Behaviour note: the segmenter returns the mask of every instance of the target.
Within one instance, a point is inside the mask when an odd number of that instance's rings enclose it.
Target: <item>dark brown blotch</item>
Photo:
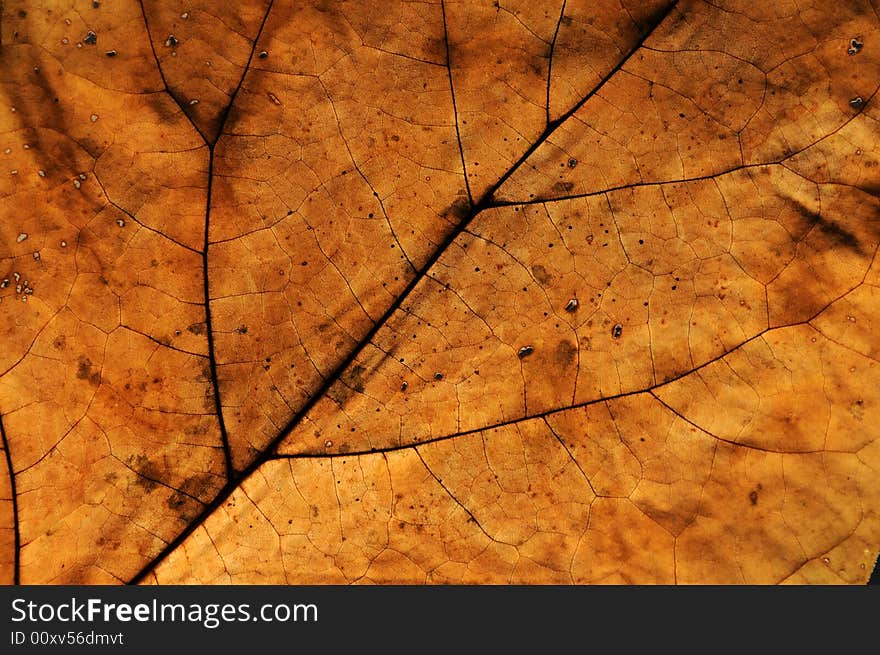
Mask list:
[[[100,385],[102,378],[99,370],[93,370],[94,366],[90,359],[84,356],[80,356],[78,360],[76,378],[83,380],[87,380],[91,385],[96,386]]]
[[[749,492],[749,501],[752,506],[756,506],[758,504],[759,496],[759,492],[763,489],[762,484],[758,483],[755,488]]]
[[[552,274],[542,265],[536,264],[531,267],[531,271],[535,279],[542,285],[546,286],[552,281],[553,277]]]
[[[795,206],[801,217],[806,221],[807,229],[817,228],[822,234],[826,236],[831,245],[846,248],[857,254],[864,254],[861,243],[857,236],[836,221],[827,219],[819,213],[813,211],[803,203],[796,201]]]
[[[859,254],[863,254],[861,243],[856,235],[843,227],[838,223],[834,221],[828,221],[823,219],[819,224],[819,229],[833,244],[841,246]]]
[[[331,398],[340,405],[344,405],[353,394],[363,392],[365,388],[365,383],[364,376],[366,369],[362,364],[356,364],[340,378],[340,384],[334,385],[328,393]]]
[[[213,498],[223,483],[222,479],[215,475],[210,473],[199,473],[187,478],[179,489],[185,494],[192,497],[206,502]]]
[[[578,350],[577,345],[569,341],[560,341],[555,348],[555,360],[560,368],[567,368],[576,362]]]
[[[555,183],[551,188],[551,192],[555,195],[562,195],[571,192],[574,188],[574,183],[569,181],[561,181]]]
[[[460,196],[454,200],[442,214],[443,217],[452,217],[457,220],[461,221],[468,217],[471,211],[471,205],[466,196]]]
[[[159,486],[163,473],[163,469],[157,464],[142,454],[137,454],[128,458],[128,465],[137,475],[135,482],[138,486],[149,492]]]

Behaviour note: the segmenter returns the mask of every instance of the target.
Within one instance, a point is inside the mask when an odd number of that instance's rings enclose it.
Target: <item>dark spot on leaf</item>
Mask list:
[[[459,196],[447,209],[442,215],[445,216],[451,216],[460,221],[465,219],[470,214],[471,208],[469,200],[465,197]]]
[[[853,233],[845,229],[838,223],[834,221],[827,221],[823,220],[819,225],[819,229],[833,242],[860,253],[862,252],[860,241]]]
[[[138,454],[128,458],[128,466],[139,476],[135,479],[135,483],[139,486],[148,491],[152,490],[159,486],[159,482],[163,476],[163,471],[156,463],[150,460],[144,454]]]
[[[186,494],[195,498],[207,500],[212,499],[224,480],[210,473],[200,473],[187,478],[181,486],[180,484],[180,490]]]
[[[858,237],[837,222],[828,220],[820,214],[813,211],[803,203],[797,201],[796,205],[798,212],[807,222],[809,228],[818,227],[819,231],[826,236],[833,245],[840,245],[848,248],[858,254],[864,254]]]
[[[622,324],[617,323],[612,329],[611,334],[613,338],[617,339],[621,337],[623,330]]]
[[[863,42],[861,37],[855,37],[850,40],[850,44],[847,51],[848,55],[852,56],[856,54],[861,50],[863,46]]]
[[[189,436],[204,435],[208,433],[208,427],[203,424],[197,424],[188,426],[183,430],[184,434]]]
[[[193,334],[198,335],[204,334],[206,331],[206,324],[203,322],[198,322],[192,324],[187,327],[187,331]]]
[[[555,349],[555,360],[560,368],[566,368],[574,364],[577,358],[578,348],[576,344],[566,340],[563,340],[558,343]]]
[[[365,387],[364,384],[363,375],[366,370],[364,366],[357,364],[352,369],[350,374],[348,374],[348,381],[356,392],[361,393],[363,392]]]
[[[187,500],[188,500],[186,496],[178,491],[169,496],[166,502],[166,506],[170,509],[176,511],[186,504]]]
[[[552,281],[552,276],[543,265],[536,264],[531,267],[532,273],[537,281],[541,284],[546,286],[548,284]]]
[[[99,371],[93,371],[93,364],[90,359],[82,356],[78,360],[78,366],[76,375],[78,379],[87,380],[91,385],[96,386],[100,385],[102,379]]]
[[[344,374],[340,379],[340,384],[335,385],[327,394],[335,401],[341,405],[345,404],[352,395],[363,392],[365,387],[364,376],[366,369],[363,365],[356,364],[352,369]]]

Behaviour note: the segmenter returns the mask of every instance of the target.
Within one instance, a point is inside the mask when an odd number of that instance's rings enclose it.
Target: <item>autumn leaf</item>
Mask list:
[[[0,55],[0,258],[0,418],[0,583],[865,583],[880,548],[880,261],[880,110],[880,10],[868,0],[833,3],[502,1],[361,2],[12,0],[3,3]]]

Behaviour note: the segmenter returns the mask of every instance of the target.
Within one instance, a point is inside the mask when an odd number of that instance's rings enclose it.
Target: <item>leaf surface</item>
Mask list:
[[[880,83],[880,16],[871,2],[795,4],[659,2],[329,2],[160,3],[4,2],[0,59],[2,261],[0,396],[5,466],[0,474],[0,569],[3,582],[306,583],[864,583],[880,546],[880,421],[877,323],[880,222],[877,88]]]

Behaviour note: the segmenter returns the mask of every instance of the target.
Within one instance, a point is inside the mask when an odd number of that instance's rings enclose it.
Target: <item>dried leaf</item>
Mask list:
[[[880,15],[867,0],[838,3],[488,1],[236,3],[30,3],[4,2],[0,52],[1,352],[0,581],[32,583],[777,583],[865,583],[880,547],[880,344],[876,313],[880,303],[880,183],[876,95],[880,81]]]

